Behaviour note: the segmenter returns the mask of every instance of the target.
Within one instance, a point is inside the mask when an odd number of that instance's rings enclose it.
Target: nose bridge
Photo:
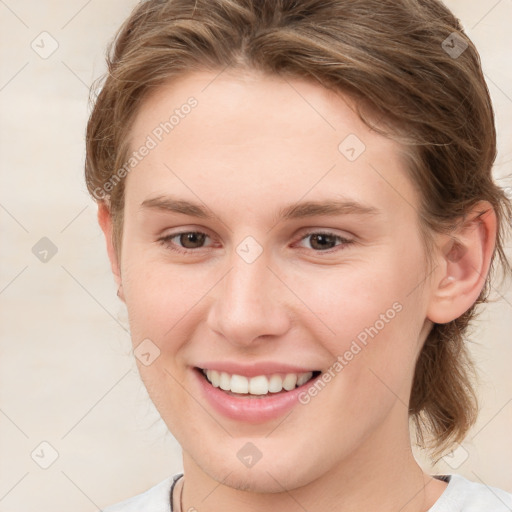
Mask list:
[[[284,303],[278,299],[280,294],[276,287],[283,286],[268,268],[269,261],[263,251],[255,258],[253,252],[250,258],[246,256],[254,249],[249,246],[249,251],[243,252],[247,247],[242,243],[233,254],[230,260],[230,270],[219,285],[214,295],[214,301],[209,314],[209,324],[212,329],[232,343],[247,345],[262,336],[280,335],[287,330],[289,321]]]
[[[237,256],[233,258],[233,265],[225,286],[223,299],[230,307],[232,312],[242,308],[249,307],[255,310],[265,308],[264,296],[266,295],[265,290],[268,284],[268,269],[263,259],[250,263],[245,262]]]

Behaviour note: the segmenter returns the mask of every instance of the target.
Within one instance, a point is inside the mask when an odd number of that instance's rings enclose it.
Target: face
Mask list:
[[[127,177],[120,273],[140,373],[160,414],[184,450],[185,466],[199,468],[205,475],[234,487],[269,492],[300,487],[378,448],[409,442],[407,408],[415,362],[427,328],[428,290],[423,284],[427,270],[417,211],[418,197],[408,177],[398,144],[371,131],[358,119],[348,98],[308,82],[233,71],[221,74],[195,73],[163,86],[144,102],[131,132],[131,148],[152,147]],[[175,112],[172,128],[165,124]]]

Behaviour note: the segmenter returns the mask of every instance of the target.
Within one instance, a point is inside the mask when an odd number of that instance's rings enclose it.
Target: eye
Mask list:
[[[205,247],[205,241],[211,237],[202,232],[194,231],[190,231],[188,232],[182,232],[168,235],[159,239],[158,241],[168,248],[177,252],[184,253]]]
[[[210,247],[211,244],[207,245],[206,243],[210,238],[207,234],[197,231],[185,231],[178,233],[170,234],[158,239],[158,242],[173,251],[184,254],[190,253],[196,250]],[[316,252],[333,252],[337,250],[341,250],[355,241],[330,232],[310,232],[303,236],[299,241],[299,245],[303,247],[306,242],[305,248],[310,249]]]
[[[300,242],[308,241],[309,248],[319,252],[330,252],[338,246],[341,250],[348,245],[354,243],[354,241],[335,234],[330,232],[310,232],[301,238]]]

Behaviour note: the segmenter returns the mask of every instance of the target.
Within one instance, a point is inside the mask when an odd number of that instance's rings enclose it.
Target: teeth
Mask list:
[[[219,387],[220,381],[220,377],[219,372],[215,370],[211,370],[210,373],[210,378],[209,376],[210,381],[214,386],[215,387]]]
[[[283,381],[283,388],[288,391],[289,391],[295,388],[297,383],[297,375],[295,374],[287,374],[284,380]]]
[[[231,380],[230,376],[226,373],[222,372],[221,374],[220,372],[219,387],[222,389],[226,391],[230,391],[231,389]]]
[[[268,394],[269,390],[269,385],[267,377],[263,376],[252,377],[248,383],[248,393],[255,395],[263,395]],[[239,392],[238,390],[234,392]]]
[[[306,374],[301,374],[297,379],[297,387],[299,387],[306,383],[311,377],[312,375],[313,374],[310,372]],[[309,374],[311,373],[311,375]]]
[[[270,379],[269,380],[268,388],[270,392],[274,393],[282,391],[283,387],[283,382],[282,378],[278,375],[272,375]]]
[[[230,390],[235,393],[246,394],[249,392],[249,381],[246,377],[238,375],[232,375],[230,383]]]
[[[215,370],[202,370],[211,384],[215,387],[219,387],[223,390],[239,394],[264,395],[271,393],[277,393],[283,390],[289,391],[308,382],[313,377],[313,372],[300,373],[300,374],[291,373],[283,375],[279,374],[274,374],[269,377],[263,375],[250,378],[239,375],[231,375],[225,372],[219,372]]]

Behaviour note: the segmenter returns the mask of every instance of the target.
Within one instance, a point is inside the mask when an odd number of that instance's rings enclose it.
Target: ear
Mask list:
[[[482,290],[489,271],[496,240],[497,221],[495,213],[490,203],[482,201],[478,203],[456,228],[452,234],[440,236],[438,247],[440,254],[438,261],[438,267],[433,284],[432,294],[427,313],[427,318],[433,322],[440,324],[447,323],[459,317],[472,307],[478,298]]]
[[[124,298],[122,294],[122,284],[120,266],[113,241],[113,225],[111,213],[107,203],[101,201],[98,205],[98,222],[104,234],[107,248],[108,255],[115,281],[119,288],[118,295],[124,302]]]

